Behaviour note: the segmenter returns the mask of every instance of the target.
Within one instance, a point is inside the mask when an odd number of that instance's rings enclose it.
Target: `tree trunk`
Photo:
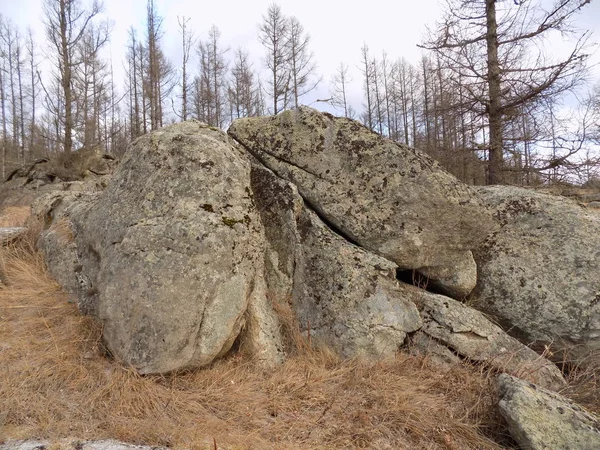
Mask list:
[[[488,111],[489,123],[489,163],[488,184],[503,184],[503,146],[502,123],[501,94],[501,85],[500,70],[498,58],[498,43],[496,13],[496,0],[486,0],[486,22],[487,32],[486,36],[487,52],[487,65],[489,97]]]

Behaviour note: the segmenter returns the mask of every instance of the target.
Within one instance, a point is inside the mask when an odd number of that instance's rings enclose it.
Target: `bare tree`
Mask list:
[[[310,36],[305,32],[303,27],[295,16],[288,19],[288,35],[287,44],[288,48],[287,53],[289,56],[288,62],[291,81],[291,89],[293,96],[294,105],[297,109],[299,105],[299,98],[315,89],[322,79],[315,76],[316,68],[316,64],[314,61],[314,54],[310,52],[308,47],[310,40]]]
[[[178,17],[178,23],[182,38],[182,70],[181,93],[181,108],[179,116],[183,121],[187,120],[188,116],[189,91],[190,87],[188,83],[187,67],[189,62],[191,49],[195,43],[195,39],[193,31],[189,31],[188,26],[190,19],[184,16],[181,18]]]
[[[227,88],[226,84],[227,64],[225,59],[225,55],[228,50],[221,47],[219,42],[220,36],[220,32],[215,25],[209,31],[208,41],[200,41],[198,44],[198,54],[200,65],[200,71],[196,83],[195,102],[197,118],[213,126],[222,128],[225,123],[226,98]]]
[[[372,81],[373,75],[373,64],[370,58],[368,46],[365,43],[361,49],[361,69],[364,81],[363,90],[365,98],[365,111],[363,112],[362,119],[363,123],[370,129],[374,129],[374,118],[372,96],[373,85]]]
[[[590,0],[558,0],[550,10],[545,10],[539,2],[526,1],[509,3],[501,10],[497,9],[498,0],[448,0],[448,6],[443,19],[432,33],[423,47],[436,52],[446,68],[460,74],[464,81],[465,95],[475,111],[486,116],[489,129],[489,184],[503,183],[504,168],[504,129],[507,122],[517,109],[544,96],[555,96],[577,84],[581,77],[588,56],[584,52],[587,34],[575,32],[569,22]],[[575,42],[571,52],[564,58],[551,57],[543,41],[553,31],[575,35]]]
[[[349,67],[341,62],[337,69],[337,71],[332,78],[331,83],[331,92],[332,104],[343,109],[345,118],[354,118],[354,112],[348,102],[347,93],[348,85],[352,80],[349,75]]]
[[[145,51],[147,58],[141,58],[141,61],[145,61],[144,95],[147,100],[147,106],[150,123],[150,129],[153,130],[163,126],[164,114],[163,105],[171,93],[176,83],[175,76],[175,71],[165,55],[161,47],[161,40],[163,35],[162,28],[162,19],[157,12],[154,0],[148,0],[147,7],[147,27],[146,46]]]
[[[256,75],[252,70],[252,66],[249,60],[248,52],[238,47],[235,53],[233,65],[228,86],[228,98],[231,120],[242,117],[246,117],[257,116],[262,114],[260,95],[261,88]]]
[[[102,4],[94,0],[89,9],[83,7],[81,0],[44,0],[44,22],[47,36],[50,42],[54,56],[54,61],[56,73],[55,77],[60,82],[60,93],[64,110],[60,116],[58,108],[52,111],[59,119],[61,126],[61,137],[64,151],[69,152],[73,149],[74,106],[75,100],[73,90],[73,72],[78,63],[75,54],[75,50],[83,37],[86,30],[96,15],[102,11]]]
[[[266,16],[263,16],[263,21],[259,26],[259,40],[265,48],[267,53],[265,60],[266,65],[270,73],[270,77],[267,83],[269,87],[269,93],[272,99],[272,114],[277,114],[288,107],[288,97],[290,85],[288,31],[289,23],[283,14],[279,6],[274,3],[269,6]]]

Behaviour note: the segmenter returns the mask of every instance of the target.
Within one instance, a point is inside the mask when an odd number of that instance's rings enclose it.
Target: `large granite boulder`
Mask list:
[[[79,303],[85,311],[95,315],[103,322],[103,337],[111,354],[143,373],[162,373],[207,365],[229,350],[248,320],[252,325],[249,338],[257,341],[251,348],[260,350],[259,359],[276,360],[281,357],[277,344],[277,319],[265,304],[265,289],[263,275],[264,233],[250,190],[250,163],[226,135],[196,121],[190,121],[161,129],[139,138],[128,151],[108,187],[95,202],[71,215],[84,289]],[[252,316],[260,313],[270,314],[268,318]]]
[[[499,408],[508,425],[509,432],[521,448],[529,450],[588,450],[600,448],[600,418],[587,411],[567,398],[506,374],[501,374],[498,378],[498,385],[500,397]]]
[[[476,307],[493,315],[508,329],[525,342],[552,343],[552,348],[569,349],[568,354],[558,354],[558,358],[582,358],[600,350],[600,214],[582,207],[572,200],[520,188],[493,186],[479,189],[480,194],[495,212],[496,219],[501,226],[499,231],[491,235],[475,253],[479,271],[478,284],[472,298]]]
[[[494,228],[492,220],[471,189],[460,182],[424,153],[393,142],[374,133],[355,121],[339,118],[304,107],[272,117],[246,118],[234,121],[228,132],[264,164],[282,178],[294,183],[307,204],[333,229],[349,241],[394,262],[403,269],[430,268],[432,275],[437,272],[431,268],[442,267],[448,268],[438,281],[443,291],[444,280],[450,280],[455,291],[457,280],[465,280],[471,285],[458,287],[460,296],[474,287],[476,268],[469,252],[483,240]],[[467,276],[453,277],[452,269],[458,266]]]

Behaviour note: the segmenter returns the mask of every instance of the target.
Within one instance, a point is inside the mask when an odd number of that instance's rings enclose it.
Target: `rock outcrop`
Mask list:
[[[461,183],[425,154],[383,138],[354,121],[325,114],[305,107],[292,111],[286,111],[274,117],[248,118],[235,120],[228,132],[264,164],[279,176],[295,184],[305,201],[332,228],[349,241],[394,262],[403,269],[435,268],[442,267],[446,269],[437,281],[443,291],[445,280],[452,280],[449,294],[458,291],[460,296],[470,290],[476,277],[476,267],[468,252],[482,241],[495,228],[491,218],[470,188]],[[458,267],[467,275],[454,276],[457,259],[462,263]],[[467,285],[455,286],[459,280],[466,280]]]
[[[491,235],[475,253],[479,270],[478,285],[473,295],[475,307],[494,316],[524,342],[538,342],[550,344],[556,349],[568,349],[568,353],[558,358],[582,358],[600,349],[600,215],[594,211],[585,209],[572,200],[519,188],[494,186],[479,189],[480,194],[495,212],[495,216],[501,227],[499,231]]]
[[[230,349],[252,311],[265,311],[263,269],[264,237],[249,188],[250,164],[225,135],[197,122],[188,122],[144,136],[135,142],[116,172],[109,187],[94,201],[67,215],[73,232],[79,266],[79,304],[82,309],[99,317],[104,325],[104,340],[112,354],[143,373],[161,373],[206,365]],[[260,341],[263,333],[272,334],[259,345],[265,359],[278,359],[276,320],[271,312],[270,323],[261,323],[262,318],[250,318],[260,325],[250,337]]]
[[[280,305],[292,308],[300,329],[309,335],[313,341],[326,344],[345,357],[391,357],[405,341],[407,334],[420,328],[422,322],[415,305],[401,289],[395,278],[395,264],[348,242],[329,228],[305,205],[293,184],[279,178],[267,169],[255,163],[253,167],[252,188],[265,230],[269,247],[266,257],[268,293]]]
[[[510,433],[521,448],[529,450],[587,450],[600,448],[600,418],[590,413],[580,406],[562,396],[506,374],[501,374],[498,378],[498,385],[500,397],[499,405],[500,411],[507,423]]]
[[[161,373],[205,366],[228,352],[234,343],[267,365],[283,361],[286,349],[286,326],[298,329],[313,342],[322,342],[346,357],[389,357],[408,341],[422,350],[434,346],[448,359],[467,358],[555,388],[564,383],[557,368],[488,321],[482,314],[453,300],[402,282],[413,266],[420,277],[429,277],[428,288],[463,298],[476,281],[476,267],[469,249],[493,228],[486,213],[468,189],[422,154],[384,140],[352,122],[301,108],[299,112],[286,112],[274,119],[252,119],[248,129],[259,144],[279,126],[286,136],[274,138],[291,153],[286,158],[251,148],[251,154],[220,131],[194,121],[171,125],[135,140],[103,193],[84,188],[46,193],[34,205],[34,217],[44,226],[38,242],[53,275],[77,302],[79,309],[102,320],[106,346],[114,356],[143,373]],[[343,196],[344,187],[356,195],[352,202]],[[385,169],[385,158],[398,166],[393,170]],[[430,195],[429,204],[416,202]],[[332,165],[319,167],[319,160]],[[306,175],[298,166],[308,166]]]

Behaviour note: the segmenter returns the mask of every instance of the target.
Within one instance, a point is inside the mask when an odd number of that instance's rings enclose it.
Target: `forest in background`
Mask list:
[[[44,7],[44,36],[35,36],[31,30],[21,30],[0,14],[0,146],[3,179],[19,165],[51,154],[96,147],[120,157],[132,139],[169,123],[194,118],[225,130],[235,118],[279,113],[308,101],[318,107],[328,102],[339,114],[362,122],[365,126],[393,140],[427,152],[461,180],[470,184],[511,184],[574,183],[587,186],[600,185],[600,83],[590,74],[590,54],[595,50],[590,31],[574,28],[573,19],[584,12],[589,0],[558,0],[550,5],[540,0],[449,0],[438,21],[427,30],[418,64],[372,52],[366,42],[359,50],[363,103],[352,105],[347,94],[352,71],[342,60],[335,74],[319,74],[309,34],[297,18],[286,15],[278,5],[272,3],[257,25],[256,38],[264,48],[263,58],[253,61],[246,49],[224,47],[218,26],[205,30],[192,30],[189,17],[178,17],[182,59],[170,60],[163,48],[164,26],[153,0],[148,0],[145,30],[131,28],[126,46],[125,79],[116,79],[113,63],[105,51],[111,37],[111,21],[102,14],[103,5],[95,0],[42,0]],[[570,50],[561,56],[550,44],[554,38],[569,41]],[[329,86],[329,98],[315,99],[309,96],[319,84]],[[565,101],[576,106],[564,108]]]

